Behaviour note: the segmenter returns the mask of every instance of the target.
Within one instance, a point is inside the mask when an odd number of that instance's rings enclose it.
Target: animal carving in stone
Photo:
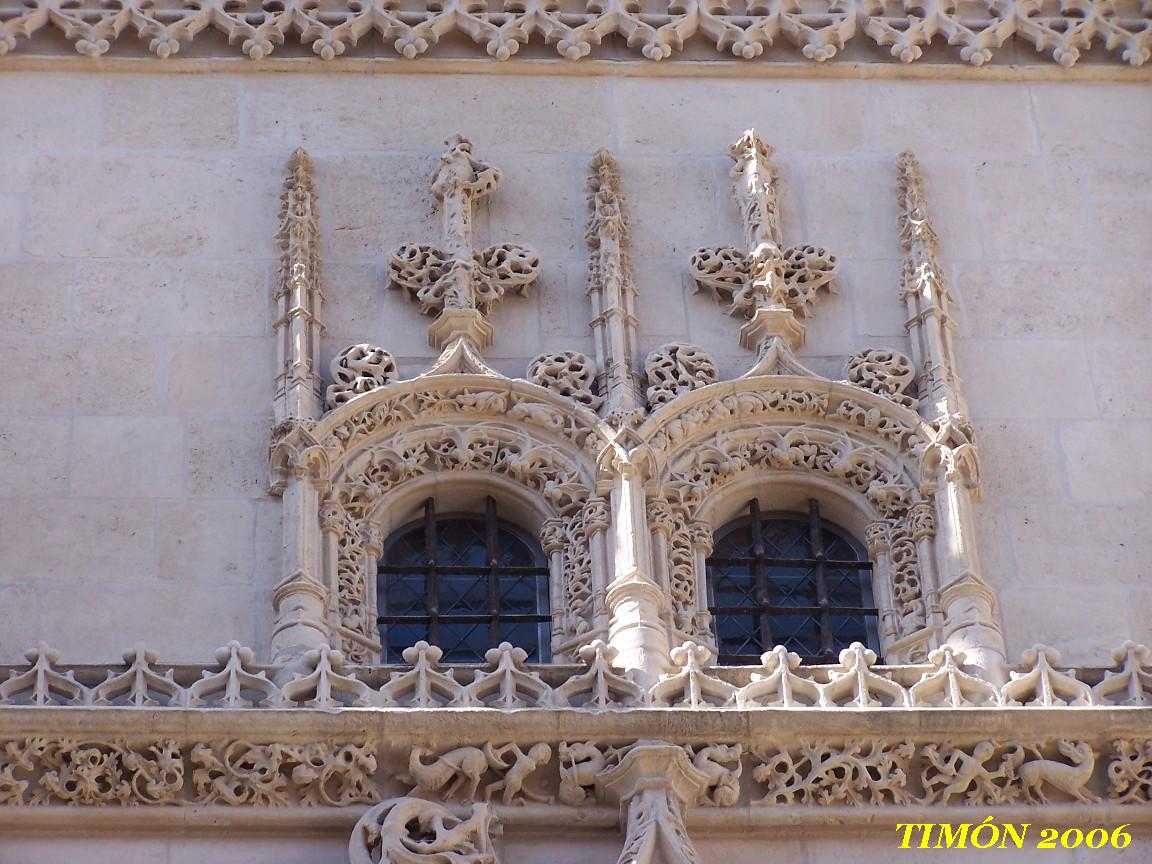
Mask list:
[[[481,748],[467,746],[450,750],[429,763],[423,760],[434,755],[432,751],[423,747],[413,747],[409,756],[409,773],[402,780],[415,784],[411,794],[419,792],[427,794],[441,792],[444,798],[450,800],[463,789],[465,794],[460,799],[465,803],[474,802],[482,778],[489,768],[489,758]]]
[[[743,754],[742,745],[712,745],[703,747],[692,758],[692,765],[708,777],[708,783],[704,796],[705,803],[726,807],[736,804],[740,796],[740,779],[742,772],[741,758]]]
[[[1071,761],[1071,765],[1054,760],[1042,759],[1027,762],[1019,768],[1019,774],[1026,798],[1033,803],[1050,803],[1043,789],[1046,784],[1083,803],[1096,803],[1100,799],[1084,790],[1092,777],[1095,765],[1095,755],[1091,746],[1086,742],[1073,742],[1061,740],[1057,742],[1058,751]]]
[[[531,746],[526,753],[513,742],[497,749],[485,744],[484,752],[490,766],[495,770],[505,770],[502,778],[489,784],[484,790],[486,799],[490,800],[497,791],[503,790],[502,800],[503,805],[523,804],[525,798],[542,803],[552,803],[555,798],[535,792],[524,785],[528,777],[552,758],[552,750],[549,744],[538,743]],[[506,755],[513,755],[514,761],[510,764],[505,761]],[[524,798],[517,798],[522,794]]]
[[[578,742],[573,744],[563,743],[559,745],[560,782],[558,796],[561,802],[570,805],[579,805],[586,801],[597,776],[604,771],[609,762],[608,755],[591,742]]]
[[[953,796],[963,795],[968,805],[982,805],[1003,803],[1015,797],[1009,783],[1025,755],[1020,747],[1015,747],[1002,757],[997,768],[989,768],[987,764],[995,758],[996,745],[989,741],[982,741],[973,746],[971,755],[960,748],[945,747],[947,755],[942,757],[938,745],[927,745],[922,749],[926,764],[922,772],[922,783],[928,802],[945,806]]]
[[[499,827],[487,804],[475,804],[467,818],[461,819],[439,804],[422,799],[406,797],[387,800],[367,811],[356,824],[349,843],[349,864],[499,864],[491,838],[499,832]]]

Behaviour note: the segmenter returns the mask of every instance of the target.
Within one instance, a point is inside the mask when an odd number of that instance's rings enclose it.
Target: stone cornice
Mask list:
[[[713,48],[717,57],[753,61],[798,55],[816,62],[829,60],[848,45],[871,49],[878,57],[909,63],[928,53],[975,66],[986,64],[1005,44],[1018,43],[1024,55],[1032,48],[1065,67],[1075,64],[1083,52],[1098,49],[1114,60],[1136,66],[1148,61],[1152,31],[1146,27],[1147,14],[1136,0],[1094,0],[1086,14],[1061,13],[1027,0],[985,4],[970,13],[934,11],[928,14],[904,3],[866,0],[829,4],[826,11],[796,11],[789,5],[770,15],[741,15],[742,8],[718,14],[691,2],[675,14],[640,15],[615,5],[598,12],[571,0],[555,8],[534,1],[524,4],[522,12],[480,9],[454,3],[433,5],[415,0],[396,5],[380,2],[334,7],[320,14],[314,6],[293,0],[278,11],[264,12],[253,2],[240,9],[208,7],[187,9],[170,0],[151,5],[127,3],[111,8],[86,0],[77,9],[39,2],[31,8],[7,5],[0,9],[0,53],[19,49],[28,38],[49,48],[51,30],[61,31],[79,53],[95,58],[108,53],[118,41],[167,59],[195,38],[208,43],[208,51],[226,50],[262,60],[287,43],[304,43],[316,57],[331,61],[360,51],[369,56],[381,48],[410,59],[435,51],[442,37],[461,36],[492,59],[505,60],[525,46],[553,45],[559,56],[570,60],[616,54],[616,41],[649,60],[669,59],[685,50]]]

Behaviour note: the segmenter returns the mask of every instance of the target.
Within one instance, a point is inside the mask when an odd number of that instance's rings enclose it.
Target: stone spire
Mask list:
[[[279,283],[275,296],[277,315],[274,325],[278,346],[278,366],[274,402],[274,414],[277,422],[290,418],[306,419],[319,417],[322,411],[322,382],[317,369],[323,325],[321,317],[323,295],[320,286],[320,259],[318,245],[317,199],[313,177],[314,163],[303,149],[298,149],[291,157],[281,199],[280,227],[277,237],[281,252]]]
[[[900,296],[906,306],[913,361],[919,373],[919,410],[933,429],[921,461],[921,490],[934,496],[937,511],[936,542],[939,575],[925,585],[930,622],[942,629],[943,640],[992,680],[1001,684],[1005,677],[1005,645],[999,621],[996,596],[983,577],[976,545],[969,539],[976,536],[973,502],[979,487],[979,460],[956,366],[952,336],[951,301],[937,257],[939,240],[928,215],[919,163],[908,150],[898,160],[898,192],[900,241],[905,253]]]
[[[447,354],[460,348],[483,350],[491,344],[492,329],[487,317],[493,306],[512,288],[524,295],[539,274],[539,257],[530,250],[508,243],[477,250],[472,236],[475,204],[492,192],[502,180],[501,171],[475,157],[472,143],[458,134],[447,139],[448,150],[440,157],[440,164],[431,187],[440,207],[442,243],[439,247],[429,244],[405,244],[389,257],[390,285],[405,289],[421,303],[424,313],[438,316],[429,329],[429,343]]]
[[[943,272],[938,261],[938,238],[928,214],[919,162],[911,151],[905,151],[898,160],[898,188],[900,241],[905,252],[900,296],[907,309],[906,328],[910,336],[913,359],[920,376],[920,404],[922,412],[928,421],[943,416],[968,414],[955,364],[952,336],[953,322],[950,312],[951,295],[946,286]]]
[[[589,219],[586,237],[590,252],[588,292],[593,308],[591,327],[595,342],[599,389],[607,415],[621,420],[617,425],[627,425],[627,419],[643,417],[643,401],[634,367],[637,321],[634,310],[636,292],[628,252],[630,238],[617,164],[607,150],[599,150],[591,163],[589,179]]]

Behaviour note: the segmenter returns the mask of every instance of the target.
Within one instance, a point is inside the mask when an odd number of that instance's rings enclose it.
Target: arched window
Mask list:
[[[817,501],[810,500],[808,514],[761,512],[757,500],[750,501],[748,514],[724,526],[715,536],[713,553],[707,562],[709,602],[718,646],[718,662],[725,664],[759,664],[760,655],[780,643],[810,662],[835,662],[838,651],[857,640],[878,651],[877,612],[872,599],[871,580],[872,565],[860,544],[840,529],[820,518]]]
[[[550,624],[547,563],[538,543],[497,517],[495,500],[488,497],[483,516],[436,513],[433,499],[426,500],[423,520],[401,528],[386,541],[378,572],[379,625],[384,662],[401,662],[401,651],[423,639],[443,649],[445,662],[479,663],[487,650],[505,640],[527,651],[532,662],[548,660]]]

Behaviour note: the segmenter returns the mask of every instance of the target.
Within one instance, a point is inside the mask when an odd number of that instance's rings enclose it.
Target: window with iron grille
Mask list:
[[[872,566],[862,546],[848,534],[820,517],[818,502],[810,499],[808,514],[761,512],[757,500],[750,501],[747,515],[728,524],[715,535],[713,555],[707,561],[709,604],[718,646],[719,664],[760,664],[760,655],[780,643],[809,662],[836,662],[838,652],[856,640],[878,652],[877,611],[872,600],[871,577]]]
[[[397,530],[385,544],[378,572],[379,626],[384,662],[402,662],[402,650],[423,639],[444,649],[444,662],[479,663],[487,650],[505,640],[528,652],[530,662],[545,662],[550,655],[549,570],[539,543],[497,517],[496,502],[489,496],[482,516],[455,513],[437,514],[433,499],[426,500],[423,519]]]

